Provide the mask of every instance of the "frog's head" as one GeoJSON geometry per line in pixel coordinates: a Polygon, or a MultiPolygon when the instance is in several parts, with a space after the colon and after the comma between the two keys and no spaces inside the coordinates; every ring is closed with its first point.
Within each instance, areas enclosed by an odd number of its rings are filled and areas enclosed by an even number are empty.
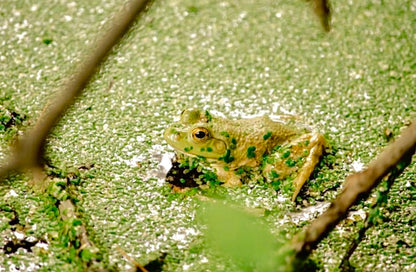
{"type": "Polygon", "coordinates": [[[187,155],[204,157],[208,159],[217,159],[224,155],[227,150],[227,146],[225,142],[214,135],[212,128],[215,121],[208,111],[204,112],[196,109],[189,109],[183,111],[179,122],[174,124],[166,129],[164,133],[164,137],[168,144],[175,148],[178,151],[187,155]]]}

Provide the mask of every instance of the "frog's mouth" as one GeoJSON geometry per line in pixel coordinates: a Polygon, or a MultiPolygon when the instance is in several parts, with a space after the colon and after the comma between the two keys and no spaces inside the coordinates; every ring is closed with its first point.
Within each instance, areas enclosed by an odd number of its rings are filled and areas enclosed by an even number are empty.
{"type": "Polygon", "coordinates": [[[210,159],[217,159],[224,155],[227,150],[227,146],[225,142],[219,139],[213,138],[209,138],[201,142],[202,141],[197,142],[192,139],[187,131],[181,131],[176,128],[167,128],[164,133],[164,137],[168,144],[175,148],[178,151],[187,155],[199,156],[204,157],[210,159]]]}

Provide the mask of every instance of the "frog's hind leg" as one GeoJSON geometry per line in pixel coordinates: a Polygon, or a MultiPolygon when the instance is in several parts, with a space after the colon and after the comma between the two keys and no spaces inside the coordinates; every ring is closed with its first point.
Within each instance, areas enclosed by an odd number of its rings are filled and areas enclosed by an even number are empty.
{"type": "Polygon", "coordinates": [[[293,181],[294,187],[295,185],[295,190],[292,196],[292,201],[295,201],[297,196],[305,183],[311,175],[315,167],[319,162],[321,156],[326,143],[325,138],[321,134],[317,133],[309,134],[310,138],[310,142],[309,145],[313,146],[310,150],[309,154],[306,158],[305,163],[301,169],[301,171],[293,181]]]}

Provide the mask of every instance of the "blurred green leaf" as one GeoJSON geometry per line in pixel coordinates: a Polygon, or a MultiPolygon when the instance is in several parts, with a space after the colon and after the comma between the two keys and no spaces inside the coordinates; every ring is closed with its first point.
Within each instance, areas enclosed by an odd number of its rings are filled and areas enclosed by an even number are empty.
{"type": "Polygon", "coordinates": [[[263,224],[261,224],[260,219],[237,209],[226,206],[220,203],[202,203],[202,206],[197,215],[206,226],[205,231],[205,235],[207,243],[212,249],[222,256],[230,258],[245,271],[276,271],[277,267],[285,261],[276,257],[279,246],[277,240],[263,224]]]}

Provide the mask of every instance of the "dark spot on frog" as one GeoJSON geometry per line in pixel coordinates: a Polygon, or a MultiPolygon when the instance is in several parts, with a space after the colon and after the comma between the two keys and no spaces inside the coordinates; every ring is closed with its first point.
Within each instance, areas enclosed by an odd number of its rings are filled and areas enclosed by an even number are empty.
{"type": "Polygon", "coordinates": [[[229,136],[230,136],[228,132],[224,131],[220,132],[220,135],[225,136],[223,137],[229,138],[229,136]]]}
{"type": "Polygon", "coordinates": [[[239,175],[243,174],[244,172],[244,168],[240,167],[241,168],[237,168],[235,171],[236,174],[239,175]]]}
{"type": "Polygon", "coordinates": [[[289,157],[291,152],[289,151],[291,150],[288,150],[284,152],[281,157],[283,159],[285,159],[289,157]]]}
{"type": "Polygon", "coordinates": [[[234,161],[234,157],[231,156],[231,152],[230,149],[227,149],[226,154],[218,158],[219,160],[223,160],[224,162],[229,163],[233,161],[234,161]]]}
{"type": "Polygon", "coordinates": [[[270,176],[273,178],[271,179],[275,179],[279,178],[280,175],[274,170],[273,169],[270,173],[270,176]]]}
{"type": "Polygon", "coordinates": [[[248,146],[247,153],[247,158],[254,158],[256,156],[255,153],[256,147],[254,146],[250,146],[249,148],[248,146]]]}
{"type": "Polygon", "coordinates": [[[234,138],[232,138],[231,141],[230,149],[234,150],[235,149],[236,149],[237,144],[237,140],[234,138]]]}
{"type": "Polygon", "coordinates": [[[273,132],[269,131],[264,135],[263,136],[264,141],[265,140],[269,139],[272,135],[272,133],[273,132]]]}
{"type": "Polygon", "coordinates": [[[294,167],[296,165],[296,161],[290,158],[285,161],[286,165],[290,167],[294,167]]]}

